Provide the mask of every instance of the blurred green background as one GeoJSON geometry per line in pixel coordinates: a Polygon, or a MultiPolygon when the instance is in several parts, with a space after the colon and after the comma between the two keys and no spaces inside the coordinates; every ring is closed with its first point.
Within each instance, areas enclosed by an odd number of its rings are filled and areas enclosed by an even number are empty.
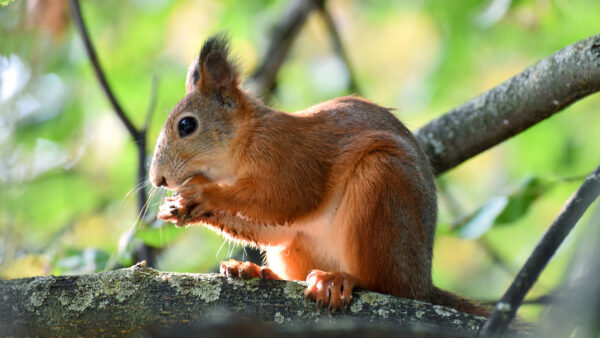
{"type": "MultiPolygon", "coordinates": [[[[206,272],[239,248],[200,226],[182,230],[153,220],[161,193],[151,201],[147,218],[138,217],[135,192],[137,163],[136,146],[112,110],[95,77],[80,38],[70,21],[68,6],[65,0],[15,0],[0,8],[0,279],[38,275],[84,273],[133,264],[133,253],[142,243],[161,248],[156,267],[165,271],[206,272]]],[[[596,0],[387,1],[329,0],[326,6],[336,24],[363,96],[383,106],[395,108],[396,115],[414,131],[437,116],[518,73],[527,66],[569,44],[600,32],[600,2],[596,0]]],[[[438,179],[440,194],[440,220],[434,256],[434,282],[441,287],[482,300],[498,299],[571,193],[600,162],[600,96],[588,97],[539,125],[459,166],[438,179]]],[[[186,69],[208,35],[226,29],[232,40],[232,49],[247,77],[265,57],[272,30],[290,4],[282,0],[228,1],[107,0],[82,2],[83,15],[112,88],[134,125],[142,126],[149,105],[153,76],[158,77],[157,105],[151,121],[148,138],[148,155],[169,110],[184,94],[186,69]]],[[[294,42],[277,79],[278,86],[269,104],[291,112],[330,98],[348,94],[349,73],[334,50],[323,17],[313,11],[294,42]]],[[[529,297],[550,293],[569,275],[569,263],[581,229],[576,229],[549,265],[529,297]]],[[[600,223],[599,208],[596,202],[579,227],[600,223]]],[[[532,319],[540,309],[530,305],[522,315],[532,319]]]]}

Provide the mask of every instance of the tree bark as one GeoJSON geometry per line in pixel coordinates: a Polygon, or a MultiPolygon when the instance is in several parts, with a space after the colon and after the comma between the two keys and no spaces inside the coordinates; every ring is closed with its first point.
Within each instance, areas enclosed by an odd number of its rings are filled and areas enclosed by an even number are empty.
{"type": "Polygon", "coordinates": [[[177,327],[220,316],[226,309],[256,322],[287,326],[292,323],[327,323],[347,319],[392,324],[416,324],[436,330],[459,330],[463,332],[476,332],[485,319],[476,317],[437,305],[370,292],[356,292],[349,309],[344,313],[328,314],[326,310],[316,311],[314,302],[304,303],[304,285],[299,282],[229,279],[213,274],[165,273],[138,264],[132,267],[106,272],[76,276],[52,276],[0,281],[0,332],[4,335],[22,336],[27,335],[60,336],[87,335],[139,335],[153,328],[177,327]]]}
{"type": "Polygon", "coordinates": [[[436,174],[442,173],[456,166],[466,160],[517,134],[561,110],[576,101],[600,90],[600,35],[596,35],[570,45],[550,56],[527,68],[523,72],[443,115],[416,132],[417,138],[428,156],[436,174]]]}

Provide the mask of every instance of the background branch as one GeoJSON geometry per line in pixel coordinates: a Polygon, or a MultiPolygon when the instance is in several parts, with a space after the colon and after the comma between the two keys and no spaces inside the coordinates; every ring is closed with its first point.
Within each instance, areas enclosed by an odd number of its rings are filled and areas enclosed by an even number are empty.
{"type": "Polygon", "coordinates": [[[491,246],[491,244],[486,241],[484,237],[480,237],[475,241],[484,252],[489,256],[492,261],[492,263],[498,266],[508,274],[511,276],[513,275],[516,269],[512,269],[509,264],[505,261],[497,250],[491,246]]]}
{"type": "Polygon", "coordinates": [[[282,17],[282,21],[273,28],[270,43],[264,56],[262,62],[249,79],[248,88],[258,97],[263,98],[267,96],[274,90],[276,83],[276,76],[287,55],[292,43],[311,12],[315,8],[313,4],[323,4],[324,0],[294,0],[286,12],[282,17]]]}
{"type": "Polygon", "coordinates": [[[326,7],[324,1],[312,0],[317,8],[318,8],[325,22],[332,42],[334,47],[334,51],[343,62],[346,68],[349,79],[348,88],[352,94],[361,95],[361,91],[358,85],[355,74],[352,67],[348,56],[346,52],[340,35],[336,25],[329,11],[326,7]]]}
{"type": "MultiPolygon", "coordinates": [[[[146,151],[146,128],[149,121],[151,112],[154,110],[155,100],[151,96],[149,110],[144,128],[140,129],[136,128],[126,114],[116,98],[105,76],[85,24],[81,11],[80,5],[78,0],[69,0],[72,18],[82,38],[87,55],[88,54],[96,76],[100,84],[102,89],[109,100],[115,112],[128,131],[133,140],[136,147],[138,156],[137,179],[137,197],[138,211],[139,215],[143,215],[145,208],[147,197],[146,185],[147,177],[146,160],[147,156],[146,151]]],[[[143,244],[135,255],[136,260],[145,260],[152,266],[155,264],[156,256],[153,248],[143,244]]],[[[153,89],[152,96],[156,96],[153,83],[153,89]]]]}
{"type": "Polygon", "coordinates": [[[538,337],[567,337],[571,336],[584,337],[597,337],[600,332],[600,291],[600,259],[600,226],[600,203],[595,203],[595,207],[585,225],[586,226],[578,241],[575,254],[569,263],[570,272],[567,278],[553,295],[551,305],[545,308],[540,319],[538,337]]]}
{"type": "Polygon", "coordinates": [[[540,274],[563,241],[589,206],[597,197],[600,193],[600,165],[584,182],[574,195],[570,198],[566,206],[544,235],[500,301],[495,307],[482,332],[484,334],[503,332],[514,317],[525,296],[536,281],[540,274]]]}
{"type": "Polygon", "coordinates": [[[571,104],[579,99],[600,90],[600,35],[596,35],[570,45],[550,56],[527,68],[523,72],[434,120],[416,132],[416,136],[431,162],[436,174],[440,174],[541,121],[571,104]]]}

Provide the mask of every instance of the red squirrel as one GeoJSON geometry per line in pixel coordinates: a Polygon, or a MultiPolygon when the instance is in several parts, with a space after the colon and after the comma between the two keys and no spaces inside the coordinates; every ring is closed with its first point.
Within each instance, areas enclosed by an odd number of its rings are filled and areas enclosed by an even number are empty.
{"type": "Polygon", "coordinates": [[[260,267],[250,262],[227,261],[221,263],[221,273],[229,277],[307,280],[306,298],[316,300],[317,306],[337,310],[349,305],[354,287],[444,305],[472,314],[485,315],[488,310],[466,299],[436,288],[431,279],[432,250],[437,214],[437,201],[434,177],[428,160],[410,131],[385,108],[355,96],[337,98],[292,114],[271,109],[239,88],[239,70],[230,58],[228,39],[223,35],[215,35],[207,40],[187,73],[185,96],[171,111],[159,136],[152,161],[150,175],[153,185],[175,191],[174,197],[168,197],[160,208],[158,218],[181,225],[202,223],[237,241],[259,247],[266,252],[266,266],[260,267]]]}

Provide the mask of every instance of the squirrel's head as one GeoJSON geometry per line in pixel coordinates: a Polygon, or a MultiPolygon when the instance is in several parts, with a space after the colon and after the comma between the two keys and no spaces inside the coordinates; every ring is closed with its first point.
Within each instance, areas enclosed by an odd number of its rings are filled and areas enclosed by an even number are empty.
{"type": "Polygon", "coordinates": [[[202,175],[212,180],[220,180],[227,170],[224,160],[231,140],[237,130],[237,126],[245,110],[245,96],[238,86],[239,81],[237,68],[229,58],[229,48],[227,39],[222,33],[209,38],[205,43],[199,55],[189,68],[186,81],[186,94],[170,113],[159,135],[150,169],[150,179],[155,186],[163,186],[172,190],[179,188],[187,179],[197,175],[202,175]]]}

